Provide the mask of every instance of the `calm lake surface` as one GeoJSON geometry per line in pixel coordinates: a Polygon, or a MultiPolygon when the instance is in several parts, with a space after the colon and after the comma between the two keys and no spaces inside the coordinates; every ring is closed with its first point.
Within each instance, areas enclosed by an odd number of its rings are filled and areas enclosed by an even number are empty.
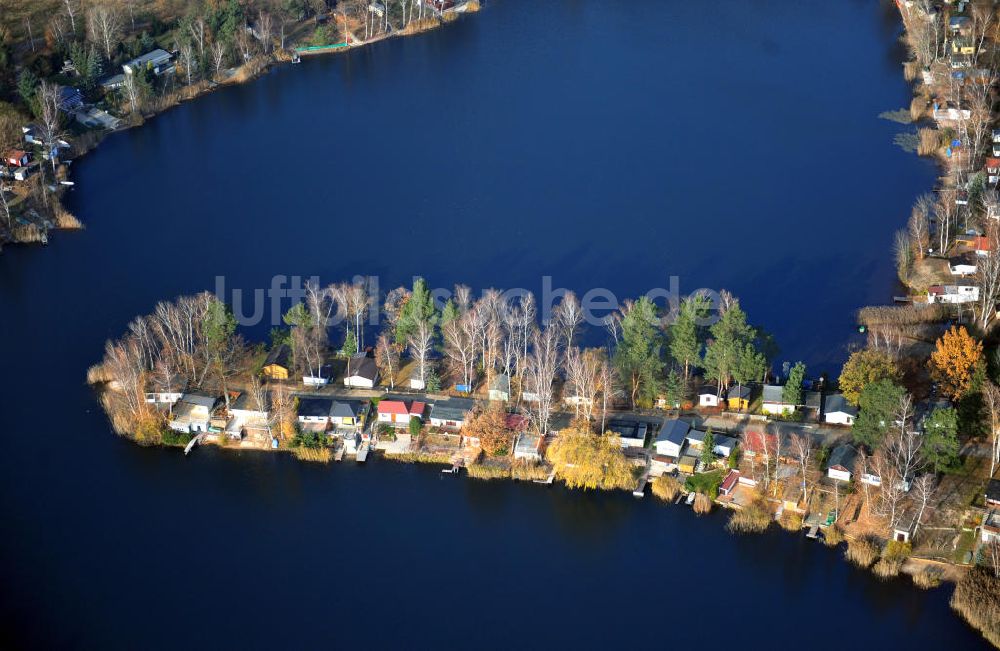
{"type": "Polygon", "coordinates": [[[524,287],[541,292],[543,276],[581,293],[598,286],[631,297],[679,276],[680,290],[727,287],[741,297],[753,320],[777,334],[787,359],[803,359],[816,368],[838,364],[851,338],[853,309],[892,294],[891,233],[902,225],[914,196],[930,187],[936,170],[891,143],[903,127],[876,117],[910,102],[896,54],[897,21],[887,6],[876,2],[783,2],[723,0],[707,11],[698,2],[501,1],[443,30],[276,70],[257,82],[207,96],[108,140],[75,166],[71,208],[89,227],[80,233],[59,233],[47,249],[14,249],[0,256],[0,314],[6,354],[0,417],[6,444],[0,459],[0,634],[8,647],[148,648],[373,646],[582,647],[642,645],[841,648],[860,639],[866,648],[977,648],[984,643],[947,609],[950,588],[922,593],[901,582],[879,583],[816,543],[783,534],[734,539],[723,532],[724,515],[695,518],[690,510],[619,495],[587,495],[525,484],[486,484],[377,460],[367,466],[311,467],[274,455],[199,450],[187,460],[176,450],[142,449],[113,436],[83,378],[105,341],[161,299],[212,288],[221,275],[229,288],[267,288],[275,274],[312,276],[329,283],[358,273],[378,275],[384,290],[422,273],[434,285],[524,287]]]}

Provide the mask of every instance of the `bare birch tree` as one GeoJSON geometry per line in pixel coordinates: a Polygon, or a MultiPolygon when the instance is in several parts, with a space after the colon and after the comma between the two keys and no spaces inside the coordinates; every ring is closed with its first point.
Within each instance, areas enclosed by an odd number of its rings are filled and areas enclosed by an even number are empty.
{"type": "Polygon", "coordinates": [[[986,229],[986,236],[991,251],[990,255],[978,257],[976,263],[976,282],[979,287],[978,319],[981,329],[986,330],[996,316],[996,305],[1000,297],[1000,250],[996,247],[1000,246],[1000,227],[995,220],[987,220],[986,229]]]}
{"type": "Polygon", "coordinates": [[[915,538],[918,529],[921,523],[923,515],[927,506],[933,499],[935,488],[934,477],[929,474],[924,474],[917,478],[913,483],[913,489],[915,494],[916,500],[919,504],[918,512],[914,521],[913,530],[911,535],[915,538]]]}
{"type": "Polygon", "coordinates": [[[534,334],[530,353],[526,359],[525,376],[525,388],[537,398],[529,403],[528,413],[534,425],[542,436],[548,435],[553,403],[553,385],[558,370],[560,335],[553,327],[546,327],[534,334]]]}
{"type": "Polygon", "coordinates": [[[790,441],[791,448],[796,457],[800,468],[801,480],[802,503],[805,504],[807,497],[807,474],[812,452],[812,440],[808,434],[791,434],[790,441]]]}
{"type": "Polygon", "coordinates": [[[987,380],[984,384],[982,394],[987,410],[989,421],[991,448],[991,460],[989,477],[993,476],[998,464],[1000,464],[1000,387],[991,381],[987,380]]]}
{"type": "Polygon", "coordinates": [[[115,6],[107,4],[96,4],[87,11],[87,33],[90,40],[101,48],[107,61],[112,61],[115,52],[121,40],[123,21],[121,14],[115,6]]]}
{"type": "Polygon", "coordinates": [[[219,41],[214,41],[211,46],[210,49],[211,60],[215,78],[218,79],[221,73],[224,64],[226,53],[226,48],[223,42],[219,41]]]}
{"type": "Polygon", "coordinates": [[[553,311],[553,322],[561,333],[564,340],[563,347],[568,350],[573,344],[577,331],[583,320],[583,313],[581,303],[574,292],[568,291],[553,311]]]}
{"type": "Polygon", "coordinates": [[[408,338],[408,343],[410,354],[417,362],[420,382],[422,387],[426,387],[427,373],[429,366],[429,356],[433,348],[433,340],[434,328],[431,322],[424,320],[419,320],[416,323],[412,333],[408,338]]]}
{"type": "Polygon", "coordinates": [[[396,345],[387,334],[383,333],[378,338],[375,348],[375,360],[381,374],[389,379],[391,389],[395,389],[395,377],[399,367],[399,362],[400,358],[399,351],[396,345]]]}

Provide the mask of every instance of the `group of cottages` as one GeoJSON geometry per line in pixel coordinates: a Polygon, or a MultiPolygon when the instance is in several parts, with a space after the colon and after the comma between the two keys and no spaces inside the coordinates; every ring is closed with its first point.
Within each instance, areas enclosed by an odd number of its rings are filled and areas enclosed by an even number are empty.
{"type": "MultiPolygon", "coordinates": [[[[654,452],[651,465],[651,474],[655,476],[676,471],[689,474],[701,471],[701,457],[704,450],[706,432],[692,428],[688,422],[680,419],[667,419],[661,426],[654,443],[654,452]]],[[[734,453],[739,441],[735,438],[720,434],[713,434],[713,454],[717,457],[727,459],[734,453]]]]}
{"type": "Polygon", "coordinates": [[[805,419],[835,425],[853,425],[859,410],[849,404],[840,393],[824,393],[820,391],[803,391],[803,404],[792,404],[784,399],[784,386],[768,384],[762,387],[759,394],[754,387],[747,385],[731,387],[725,397],[720,397],[714,385],[705,385],[697,393],[698,406],[702,408],[722,408],[734,411],[747,411],[759,395],[761,399],[760,412],[766,415],[788,417],[798,411],[803,412],[805,419]]]}
{"type": "MultiPolygon", "coordinates": [[[[368,352],[360,352],[348,358],[343,383],[345,387],[371,389],[377,385],[380,377],[376,362],[368,352]]],[[[291,377],[293,368],[292,361],[292,352],[290,346],[283,344],[272,348],[264,362],[261,372],[264,377],[270,380],[288,381],[291,377]]],[[[316,375],[305,374],[301,378],[302,383],[307,386],[324,386],[330,383],[332,372],[330,365],[322,365],[316,375]]]]}
{"type": "MultiPolygon", "coordinates": [[[[234,396],[227,405],[223,397],[197,392],[182,393],[151,393],[146,396],[147,401],[169,410],[168,425],[172,430],[188,434],[224,435],[233,440],[241,440],[248,437],[264,441],[271,437],[273,420],[269,408],[260,406],[252,394],[244,392],[234,396]]],[[[307,432],[321,432],[345,436],[363,433],[369,416],[370,403],[366,401],[340,400],[330,397],[303,396],[292,396],[297,406],[296,421],[300,430],[307,432]]],[[[270,405],[270,397],[264,394],[263,403],[270,405]]]]}

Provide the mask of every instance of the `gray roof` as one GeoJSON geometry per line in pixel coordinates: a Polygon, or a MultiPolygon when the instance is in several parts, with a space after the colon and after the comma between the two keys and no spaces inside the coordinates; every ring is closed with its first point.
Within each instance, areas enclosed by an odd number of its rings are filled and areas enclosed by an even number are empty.
{"type": "Polygon", "coordinates": [[[333,402],[332,398],[316,397],[298,397],[298,415],[304,417],[330,417],[333,406],[333,402]]]}
{"type": "Polygon", "coordinates": [[[678,445],[682,445],[691,427],[687,422],[677,419],[669,419],[663,425],[655,441],[660,442],[668,441],[678,445]]]}
{"type": "Polygon", "coordinates": [[[332,404],[330,411],[330,415],[335,418],[357,418],[363,407],[363,403],[355,401],[349,401],[345,402],[337,401],[332,404]]]}
{"type": "Polygon", "coordinates": [[[726,447],[730,449],[734,449],[738,443],[738,439],[726,435],[714,434],[714,445],[726,447]]]}
{"type": "Polygon", "coordinates": [[[528,453],[537,452],[541,436],[525,432],[520,434],[515,445],[516,450],[523,453],[528,453]]]}
{"type": "Polygon", "coordinates": [[[805,406],[810,409],[814,409],[819,410],[822,405],[822,393],[818,391],[808,391],[804,393],[805,399],[805,406]]]}
{"type": "Polygon", "coordinates": [[[707,432],[695,429],[690,429],[687,434],[686,437],[687,440],[699,443],[703,443],[707,432]]]}
{"type": "Polygon", "coordinates": [[[768,403],[784,404],[783,393],[784,387],[779,385],[765,385],[763,388],[763,402],[768,403]]]}
{"type": "Polygon", "coordinates": [[[217,397],[196,393],[185,393],[179,401],[198,406],[202,406],[211,409],[219,399],[217,397]]]}
{"type": "Polygon", "coordinates": [[[625,438],[644,441],[648,428],[648,424],[644,422],[625,419],[613,419],[608,424],[607,430],[613,432],[622,438],[625,438]]]}
{"type": "Polygon", "coordinates": [[[377,378],[378,372],[377,366],[374,359],[370,358],[364,353],[359,353],[351,357],[349,362],[350,370],[348,377],[359,377],[373,381],[377,378]]]}
{"type": "Polygon", "coordinates": [[[985,497],[993,501],[1000,501],[1000,480],[994,479],[990,479],[987,485],[985,493],[985,497]]]}
{"type": "Polygon", "coordinates": [[[154,65],[159,62],[169,61],[172,57],[169,53],[162,49],[156,49],[127,62],[125,65],[131,68],[137,68],[145,66],[149,63],[153,63],[154,65]]]}
{"type": "Polygon", "coordinates": [[[846,413],[853,416],[857,416],[859,410],[848,403],[842,394],[838,393],[826,396],[824,403],[824,414],[835,413],[846,413]]]}
{"type": "Polygon", "coordinates": [[[457,398],[434,403],[431,408],[430,417],[434,419],[450,421],[457,421],[464,420],[476,404],[473,400],[457,398]]]}
{"type": "MultiPolygon", "coordinates": [[[[250,393],[251,392],[243,392],[231,403],[230,408],[234,410],[251,411],[259,411],[255,401],[250,393]]],[[[267,407],[270,403],[270,395],[266,392],[264,398],[265,405],[264,409],[267,410],[267,407]]]]}
{"type": "Polygon", "coordinates": [[[751,387],[747,385],[740,385],[736,387],[730,388],[727,394],[727,398],[745,398],[749,399],[751,395],[751,387]]]}
{"type": "Polygon", "coordinates": [[[828,463],[828,467],[839,466],[853,472],[856,458],[857,452],[851,445],[843,444],[834,448],[830,455],[828,463]]]}
{"type": "Polygon", "coordinates": [[[264,366],[276,364],[284,368],[289,368],[289,363],[291,355],[291,350],[289,346],[285,344],[281,344],[270,351],[265,361],[264,366]]]}

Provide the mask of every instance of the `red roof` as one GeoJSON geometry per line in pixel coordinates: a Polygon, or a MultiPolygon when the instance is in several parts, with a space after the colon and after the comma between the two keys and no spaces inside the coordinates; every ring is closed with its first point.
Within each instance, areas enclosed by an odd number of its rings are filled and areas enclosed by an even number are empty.
{"type": "Polygon", "coordinates": [[[507,429],[520,432],[526,430],[529,424],[529,420],[526,416],[518,414],[507,414],[505,421],[505,425],[507,429]]]}
{"type": "Polygon", "coordinates": [[[409,410],[405,402],[401,401],[387,400],[382,400],[378,406],[378,413],[381,414],[409,415],[409,410]]]}
{"type": "Polygon", "coordinates": [[[749,452],[754,453],[762,453],[775,451],[777,442],[777,438],[775,434],[766,434],[756,431],[749,431],[744,438],[744,449],[749,452]]]}
{"type": "Polygon", "coordinates": [[[985,167],[989,169],[992,168],[996,168],[1000,167],[1000,158],[990,157],[985,160],[985,167]]]}
{"type": "Polygon", "coordinates": [[[730,470],[719,488],[724,491],[731,491],[735,487],[739,480],[740,474],[738,470],[730,470]]]}
{"type": "Polygon", "coordinates": [[[989,238],[984,236],[979,236],[973,239],[973,247],[978,251],[989,251],[991,247],[990,246],[989,238]]]}
{"type": "Polygon", "coordinates": [[[424,402],[416,401],[412,403],[408,413],[412,416],[416,416],[422,418],[424,414],[426,406],[424,402]]]}

